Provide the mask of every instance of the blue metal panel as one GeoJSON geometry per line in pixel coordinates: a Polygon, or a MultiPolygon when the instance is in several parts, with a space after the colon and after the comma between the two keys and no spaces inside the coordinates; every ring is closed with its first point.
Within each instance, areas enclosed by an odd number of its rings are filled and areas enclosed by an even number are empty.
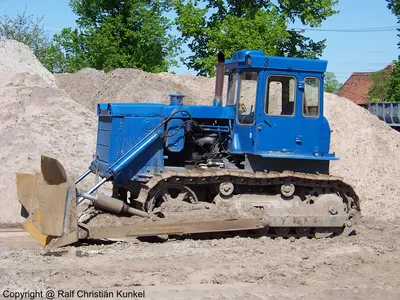
{"type": "Polygon", "coordinates": [[[109,162],[110,164],[114,162],[120,157],[121,153],[121,141],[123,138],[123,136],[124,118],[119,116],[117,117],[113,117],[112,120],[112,126],[111,145],[110,149],[109,162]]]}
{"type": "Polygon", "coordinates": [[[331,132],[329,124],[326,118],[324,117],[323,116],[321,135],[321,144],[320,149],[323,156],[325,156],[329,155],[330,145],[331,132]]]}
{"type": "Polygon", "coordinates": [[[182,126],[183,120],[179,119],[173,119],[168,122],[167,127],[167,134],[168,136],[165,142],[165,145],[168,150],[172,152],[178,152],[182,151],[184,147],[185,137],[184,135],[185,131],[185,127],[183,124],[182,126]],[[174,136],[169,136],[172,135],[174,136]]]}
{"type": "Polygon", "coordinates": [[[105,163],[111,163],[117,159],[119,152],[120,143],[115,143],[115,141],[121,139],[122,129],[122,125],[121,118],[115,118],[104,116],[100,116],[98,124],[97,145],[96,154],[99,160],[105,163]]]}
{"type": "MultiPolygon", "coordinates": [[[[169,106],[165,106],[163,112],[163,116],[168,117],[174,112],[180,110],[184,110],[188,111],[193,118],[216,119],[233,119],[235,110],[232,106],[226,107],[204,106],[192,106],[184,105],[179,107],[169,106]]],[[[174,114],[174,118],[188,118],[188,115],[185,113],[179,113],[175,115],[174,114]]]]}
{"type": "Polygon", "coordinates": [[[97,148],[96,151],[98,160],[107,164],[109,160],[110,148],[110,146],[97,144],[97,148]]]}
{"type": "Polygon", "coordinates": [[[105,146],[108,147],[110,146],[111,136],[111,130],[101,130],[100,128],[97,140],[97,145],[105,146]]]}
{"type": "Polygon", "coordinates": [[[247,56],[251,56],[252,58],[257,57],[264,57],[264,52],[260,50],[241,50],[233,53],[232,58],[229,62],[235,62],[233,61],[241,62],[245,62],[245,60],[247,56]]]}
{"type": "Polygon", "coordinates": [[[320,73],[324,73],[327,68],[327,61],[323,60],[309,59],[294,58],[280,57],[265,57],[268,59],[267,64],[267,69],[283,70],[300,71],[320,73]]]}
{"type": "MultiPolygon", "coordinates": [[[[91,163],[91,168],[93,172],[97,172],[104,177],[108,177],[112,175],[109,168],[129,151],[133,152],[134,158],[130,157],[114,166],[113,170],[118,177],[115,180],[121,182],[131,180],[147,180],[144,178],[140,178],[140,175],[157,173],[163,171],[163,150],[164,148],[163,139],[155,138],[152,142],[151,148],[142,151],[143,145],[137,145],[137,144],[165,119],[158,117],[128,117],[114,116],[110,117],[100,116],[99,120],[96,155],[97,159],[91,163]],[[136,146],[139,149],[132,149],[136,146]]],[[[108,106],[99,106],[99,110],[108,111],[102,108],[112,108],[112,105],[108,106]]]]}
{"type": "Polygon", "coordinates": [[[230,149],[229,149],[231,153],[237,154],[241,154],[243,153],[241,144],[240,143],[240,134],[238,133],[234,133],[232,136],[232,141],[230,145],[230,149]]]}
{"type": "MultiPolygon", "coordinates": [[[[191,106],[187,105],[179,106],[169,106],[169,105],[146,103],[147,104],[131,103],[112,103],[108,104],[98,104],[98,113],[99,117],[103,111],[103,116],[106,111],[109,116],[147,117],[169,117],[174,111],[183,110],[189,111],[190,115],[194,118],[226,119],[232,119],[234,115],[234,108],[230,107],[199,106],[191,106]]],[[[188,115],[184,113],[179,113],[174,116],[174,118],[188,118],[188,115]]]]}
{"type": "Polygon", "coordinates": [[[107,117],[99,117],[98,127],[97,138],[97,151],[96,149],[98,159],[103,162],[108,163],[109,159],[111,142],[112,119],[113,118],[107,117]]]}
{"type": "MultiPolygon", "coordinates": [[[[158,139],[153,142],[151,147],[146,149],[146,151],[142,153],[127,167],[121,171],[118,179],[119,181],[132,180],[144,180],[139,175],[159,173],[163,171],[164,163],[163,155],[164,143],[163,139],[158,139]]],[[[163,118],[127,117],[124,120],[123,136],[121,141],[115,141],[121,143],[121,156],[128,152],[140,142],[145,136],[149,134],[148,128],[152,127],[153,129],[163,121],[163,118]]]]}
{"type": "Polygon", "coordinates": [[[269,158],[273,158],[292,159],[311,160],[319,160],[323,161],[332,160],[336,160],[340,159],[331,155],[327,156],[318,156],[303,154],[285,154],[281,152],[275,152],[271,151],[269,152],[265,152],[261,154],[262,157],[269,158]]]}
{"type": "Polygon", "coordinates": [[[104,130],[108,130],[111,131],[112,127],[112,118],[110,117],[99,117],[98,129],[104,130]]]}
{"type": "Polygon", "coordinates": [[[253,153],[254,138],[253,135],[253,126],[244,126],[237,124],[234,128],[234,133],[232,137],[231,152],[234,153],[238,154],[247,153],[253,153]]]}
{"type": "Polygon", "coordinates": [[[124,171],[127,173],[126,171],[130,169],[131,165],[136,162],[140,164],[147,162],[144,160],[139,160],[139,158],[142,154],[143,157],[144,152],[149,150],[150,146],[151,146],[155,143],[162,137],[162,133],[158,132],[159,131],[154,131],[137,143],[130,149],[118,160],[111,166],[109,168],[111,172],[115,178],[119,179],[119,174],[124,171]]]}
{"type": "Polygon", "coordinates": [[[322,73],[326,72],[327,65],[327,61],[322,60],[298,58],[278,57],[264,56],[264,52],[257,50],[242,50],[234,53],[231,60],[226,60],[226,69],[241,68],[250,68],[248,67],[256,68],[269,69],[287,71],[303,71],[311,73],[322,73]]]}
{"type": "Polygon", "coordinates": [[[162,116],[162,112],[165,105],[161,104],[148,103],[144,104],[138,103],[110,103],[106,104],[98,104],[98,115],[100,115],[102,111],[104,112],[106,107],[109,112],[109,116],[120,116],[141,117],[145,117],[162,116]]]}
{"type": "Polygon", "coordinates": [[[116,117],[107,116],[107,112],[109,112],[107,104],[103,106],[99,106],[99,111],[103,111],[102,112],[99,117],[98,126],[97,140],[96,151],[96,160],[92,162],[91,167],[92,171],[96,173],[99,172],[100,176],[107,177],[111,175],[108,171],[108,165],[111,164],[118,158],[121,144],[120,142],[122,137],[122,127],[123,125],[122,118],[116,117]]]}

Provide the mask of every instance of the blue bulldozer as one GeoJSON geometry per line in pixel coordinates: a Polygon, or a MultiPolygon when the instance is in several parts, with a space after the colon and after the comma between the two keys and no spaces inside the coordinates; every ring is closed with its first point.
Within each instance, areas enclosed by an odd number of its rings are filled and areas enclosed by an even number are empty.
{"type": "Polygon", "coordinates": [[[313,236],[318,233],[333,235],[341,234],[346,226],[351,226],[352,218],[360,211],[359,200],[352,187],[329,173],[330,162],[339,159],[329,152],[331,130],[324,113],[324,76],[328,62],[320,60],[265,56],[260,50],[242,50],[234,53],[229,61],[222,53],[218,54],[215,94],[209,105],[185,105],[184,94],[170,94],[169,104],[131,103],[102,103],[97,105],[98,125],[96,152],[88,169],[73,182],[68,181],[64,168],[56,159],[42,156],[40,174],[17,174],[18,197],[26,217],[24,227],[45,247],[57,247],[88,239],[117,238],[131,236],[184,235],[235,231],[258,231],[275,236],[313,236]],[[134,221],[127,225],[96,227],[83,220],[78,208],[84,203],[99,211],[134,221]],[[87,190],[78,189],[77,185],[91,173],[96,174],[98,179],[93,187],[87,190]],[[98,189],[107,182],[112,183],[113,188],[108,195],[99,193],[98,189]],[[226,101],[222,97],[227,74],[226,101]]]}

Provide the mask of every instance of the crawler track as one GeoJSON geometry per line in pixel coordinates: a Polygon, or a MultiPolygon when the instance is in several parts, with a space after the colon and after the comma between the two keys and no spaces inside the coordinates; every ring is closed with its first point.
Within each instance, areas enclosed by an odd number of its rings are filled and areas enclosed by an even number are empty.
{"type": "MultiPolygon", "coordinates": [[[[153,176],[147,183],[143,185],[136,200],[144,210],[150,210],[157,206],[154,202],[154,196],[167,187],[179,185],[188,187],[188,190],[201,191],[204,197],[204,191],[208,190],[208,201],[218,194],[218,190],[221,183],[232,183],[235,187],[234,191],[235,195],[246,194],[250,194],[281,195],[280,187],[283,185],[293,185],[295,189],[294,195],[298,197],[305,203],[312,204],[319,196],[331,194],[338,195],[343,201],[347,220],[351,219],[360,209],[359,200],[353,188],[347,184],[339,177],[320,174],[314,174],[298,173],[290,171],[278,172],[258,172],[254,173],[235,170],[230,170],[220,169],[216,170],[208,169],[194,169],[181,172],[173,171],[168,171],[160,175],[153,176]]],[[[306,236],[313,236],[317,232],[331,231],[337,233],[343,231],[336,228],[325,228],[328,226],[320,226],[316,220],[314,226],[305,225],[294,226],[281,230],[276,227],[263,232],[273,236],[295,237],[306,236]]]]}

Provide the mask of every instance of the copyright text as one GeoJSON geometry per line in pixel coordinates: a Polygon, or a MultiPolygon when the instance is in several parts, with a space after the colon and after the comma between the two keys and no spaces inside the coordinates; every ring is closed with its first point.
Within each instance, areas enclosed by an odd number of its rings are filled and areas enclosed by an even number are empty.
{"type": "Polygon", "coordinates": [[[146,297],[145,290],[138,291],[136,290],[119,290],[115,291],[99,290],[89,290],[91,291],[83,290],[49,290],[43,291],[39,290],[27,291],[19,292],[21,291],[12,291],[7,289],[2,292],[2,296],[6,299],[28,299],[32,300],[37,299],[64,299],[77,298],[81,299],[90,298],[107,299],[105,298],[122,299],[138,299],[146,297]]]}

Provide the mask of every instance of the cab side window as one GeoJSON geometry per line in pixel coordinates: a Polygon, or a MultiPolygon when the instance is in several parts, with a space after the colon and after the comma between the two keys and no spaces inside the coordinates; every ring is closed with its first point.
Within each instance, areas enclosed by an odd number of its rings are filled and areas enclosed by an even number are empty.
{"type": "Polygon", "coordinates": [[[303,104],[303,115],[306,117],[313,117],[315,118],[319,116],[320,106],[320,81],[318,78],[314,77],[307,77],[304,81],[303,104]]]}
{"type": "Polygon", "coordinates": [[[255,117],[256,95],[257,91],[258,72],[242,72],[240,75],[239,91],[238,106],[238,123],[245,125],[253,125],[255,117]]]}
{"type": "Polygon", "coordinates": [[[290,76],[283,76],[273,75],[268,77],[267,82],[267,89],[265,111],[266,114],[272,116],[290,116],[294,115],[295,111],[296,79],[290,76]]]}

